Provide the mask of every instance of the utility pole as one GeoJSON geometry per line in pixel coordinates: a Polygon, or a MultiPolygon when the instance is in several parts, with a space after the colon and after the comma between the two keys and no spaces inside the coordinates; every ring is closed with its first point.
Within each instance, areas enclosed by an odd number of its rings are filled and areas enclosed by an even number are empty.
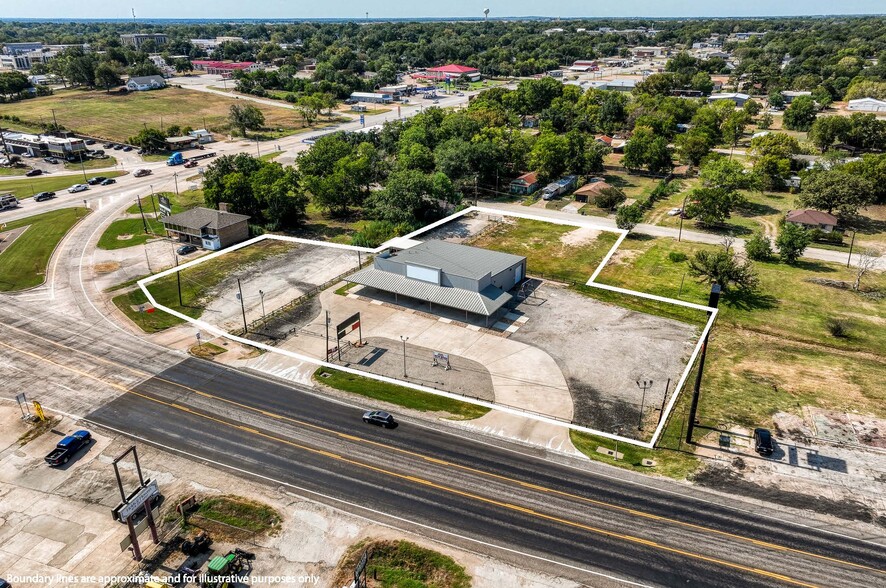
{"type": "Polygon", "coordinates": [[[256,140],[257,157],[259,157],[261,156],[260,151],[259,141],[257,137],[256,140]]]}
{"type": "Polygon", "coordinates": [[[329,361],[329,345],[328,347],[329,339],[329,329],[330,319],[329,312],[327,309],[325,312],[325,342],[326,340],[325,347],[325,361],[329,361]]]}
{"type": "Polygon", "coordinates": [[[264,298],[264,294],[263,290],[259,290],[260,297],[261,301],[262,315],[262,319],[264,320],[266,315],[265,313],[264,298]]]}
{"type": "Polygon", "coordinates": [[[142,206],[141,202],[140,197],[137,196],[137,202],[141,216],[143,221],[144,231],[146,234],[149,232],[146,220],[142,206]]]}
{"type": "Polygon", "coordinates": [[[686,200],[688,197],[688,193],[686,197],[685,196],[681,206],[680,217],[679,229],[678,236],[678,242],[681,241],[683,221],[685,214],[685,208],[686,200]]]}
{"type": "MultiPolygon", "coordinates": [[[[695,424],[700,392],[700,388],[710,331],[709,329],[702,344],[698,367],[689,414],[689,424],[686,434],[686,442],[692,444],[693,443],[693,431],[695,424]]],[[[721,292],[721,288],[719,284],[713,283],[709,297],[708,306],[713,309],[717,309],[721,292]]],[[[709,310],[708,314],[709,316],[713,313],[709,310]]]]}
{"type": "Polygon", "coordinates": [[[410,337],[405,337],[401,335],[400,338],[403,344],[403,375],[404,379],[407,378],[406,363],[406,343],[410,337]]]}
{"type": "Polygon", "coordinates": [[[238,299],[240,300],[243,319],[244,331],[244,336],[248,331],[245,312],[245,306],[243,298],[241,283],[239,278],[237,279],[238,287],[238,299]]]}
{"type": "Polygon", "coordinates": [[[638,422],[638,431],[641,431],[643,426],[643,416],[645,405],[645,401],[646,391],[654,385],[652,380],[646,381],[648,380],[637,380],[636,382],[638,387],[642,389],[642,396],[639,419],[638,422]]]}
{"type": "Polygon", "coordinates": [[[179,195],[179,191],[177,181],[178,172],[175,172],[173,175],[175,183],[175,189],[177,197],[179,195]]]}
{"type": "Polygon", "coordinates": [[[59,126],[57,122],[55,111],[55,109],[51,109],[52,114],[54,123],[54,131],[58,131],[59,130],[59,126]]]}
{"type": "Polygon", "coordinates": [[[151,190],[150,199],[155,216],[155,220],[159,216],[157,211],[155,202],[153,189],[152,185],[150,186],[151,190]]]}
{"type": "MultiPolygon", "coordinates": [[[[181,287],[181,272],[177,270],[176,273],[177,284],[179,303],[180,306],[183,306],[182,292],[181,287]]],[[[173,255],[175,262],[175,267],[178,268],[178,257],[175,251],[174,243],[170,242],[173,249],[173,255]]],[[[199,334],[198,336],[198,343],[199,341],[199,334]]]]}
{"type": "Polygon", "coordinates": [[[83,161],[83,156],[82,151],[78,153],[80,161],[81,169],[81,170],[83,174],[84,182],[88,182],[87,177],[85,171],[85,167],[83,161]]]}

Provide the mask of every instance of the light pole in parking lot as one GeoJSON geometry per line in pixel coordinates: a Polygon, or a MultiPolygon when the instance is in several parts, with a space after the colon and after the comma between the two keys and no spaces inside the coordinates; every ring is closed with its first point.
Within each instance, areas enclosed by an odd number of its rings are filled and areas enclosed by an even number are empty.
{"type": "Polygon", "coordinates": [[[178,172],[175,172],[173,175],[175,182],[175,189],[177,197],[179,195],[179,191],[177,181],[178,172]]]}
{"type": "Polygon", "coordinates": [[[404,379],[407,378],[406,363],[406,343],[410,337],[405,337],[401,335],[400,338],[403,344],[403,375],[404,379]]]}
{"type": "Polygon", "coordinates": [[[262,314],[262,318],[264,321],[265,317],[264,294],[264,292],[260,288],[259,292],[261,301],[262,314]]]}
{"type": "Polygon", "coordinates": [[[638,387],[642,389],[642,397],[640,410],[638,424],[638,430],[642,430],[643,422],[643,414],[645,406],[645,399],[646,391],[653,386],[653,380],[637,380],[636,383],[638,387]]]}
{"type": "MultiPolygon", "coordinates": [[[[619,424],[614,426],[613,430],[616,435],[621,435],[624,425],[619,424]]],[[[615,451],[614,460],[617,461],[618,459],[618,438],[615,438],[615,451]]]]}

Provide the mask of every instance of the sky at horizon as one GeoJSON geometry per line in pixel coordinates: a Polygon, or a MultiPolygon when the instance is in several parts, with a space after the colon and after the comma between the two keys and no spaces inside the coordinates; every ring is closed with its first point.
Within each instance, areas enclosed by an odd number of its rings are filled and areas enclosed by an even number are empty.
{"type": "Polygon", "coordinates": [[[375,0],[330,0],[320,3],[295,2],[291,0],[255,0],[245,3],[240,0],[221,0],[168,4],[151,0],[110,1],[106,0],[69,0],[63,2],[10,2],[0,9],[0,18],[8,19],[15,18],[131,18],[130,8],[134,8],[137,17],[145,19],[162,18],[252,18],[285,19],[324,18],[364,18],[367,11],[370,18],[405,18],[482,16],[483,8],[489,8],[492,17],[519,16],[579,17],[694,17],[759,16],[807,16],[829,14],[849,15],[886,13],[886,2],[879,0],[808,0],[798,3],[773,0],[745,0],[741,2],[722,0],[691,1],[683,0],[629,0],[607,3],[584,0],[556,0],[542,4],[529,0],[451,0],[445,3],[407,4],[375,0]]]}

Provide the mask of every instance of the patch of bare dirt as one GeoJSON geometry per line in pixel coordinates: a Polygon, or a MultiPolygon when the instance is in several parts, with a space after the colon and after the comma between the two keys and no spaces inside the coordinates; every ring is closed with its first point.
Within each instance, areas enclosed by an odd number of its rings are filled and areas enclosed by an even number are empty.
{"type": "Polygon", "coordinates": [[[107,261],[109,262],[104,262],[94,265],[93,268],[96,273],[111,273],[120,269],[121,265],[119,262],[113,261],[107,261]]]}
{"type": "Polygon", "coordinates": [[[623,249],[619,249],[611,256],[609,263],[611,265],[630,265],[636,258],[640,256],[641,252],[640,250],[623,249]]]}
{"type": "Polygon", "coordinates": [[[595,240],[601,232],[601,231],[588,227],[581,227],[560,236],[560,242],[567,246],[578,246],[586,244],[595,240]]]}
{"type": "Polygon", "coordinates": [[[126,241],[126,240],[130,240],[134,237],[133,236],[132,234],[122,234],[117,236],[117,240],[126,241]]]}

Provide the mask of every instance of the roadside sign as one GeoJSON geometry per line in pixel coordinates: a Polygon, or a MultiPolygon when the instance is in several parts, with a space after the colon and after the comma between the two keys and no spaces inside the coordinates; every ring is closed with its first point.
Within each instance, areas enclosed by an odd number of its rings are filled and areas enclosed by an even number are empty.
{"type": "Polygon", "coordinates": [[[446,371],[451,369],[449,358],[449,354],[441,352],[433,351],[433,361],[432,365],[436,367],[442,363],[446,371]]]}
{"type": "Polygon", "coordinates": [[[340,339],[344,338],[347,334],[360,327],[360,313],[358,312],[351,316],[336,327],[337,338],[340,339]]]}
{"type": "Polygon", "coordinates": [[[115,517],[120,521],[126,521],[149,501],[160,494],[156,480],[150,480],[130,497],[126,503],[120,505],[115,511],[115,517]]]}
{"type": "Polygon", "coordinates": [[[170,201],[167,196],[160,195],[158,198],[159,206],[162,213],[164,213],[164,216],[167,216],[171,214],[171,205],[170,201]]]}
{"type": "MultiPolygon", "coordinates": [[[[136,535],[139,535],[147,529],[149,523],[147,517],[146,517],[134,527],[136,535]]],[[[131,538],[128,534],[120,543],[121,552],[125,552],[132,545],[131,538]]],[[[155,520],[159,519],[159,506],[152,509],[152,514],[155,520]]]]}
{"type": "Polygon", "coordinates": [[[45,421],[46,419],[44,412],[40,403],[36,401],[33,402],[34,411],[36,415],[41,421],[45,421]]]}

